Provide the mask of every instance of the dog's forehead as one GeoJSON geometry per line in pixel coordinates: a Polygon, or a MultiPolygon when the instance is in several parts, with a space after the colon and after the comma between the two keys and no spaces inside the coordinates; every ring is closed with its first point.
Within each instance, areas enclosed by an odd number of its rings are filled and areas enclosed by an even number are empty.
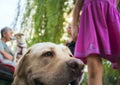
{"type": "Polygon", "coordinates": [[[36,44],[32,47],[33,51],[35,49],[37,51],[47,50],[45,51],[53,50],[60,50],[58,51],[63,50],[67,50],[67,47],[61,44],[56,44],[48,42],[44,43],[40,43],[36,44]]]}

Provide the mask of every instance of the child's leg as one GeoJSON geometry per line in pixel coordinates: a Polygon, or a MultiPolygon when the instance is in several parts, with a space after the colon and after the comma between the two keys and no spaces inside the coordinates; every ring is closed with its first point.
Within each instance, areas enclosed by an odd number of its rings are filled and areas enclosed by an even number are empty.
{"type": "Polygon", "coordinates": [[[90,57],[89,55],[87,59],[88,71],[88,85],[102,85],[102,80],[103,70],[102,61],[100,57],[96,55],[90,55],[90,57]]]}

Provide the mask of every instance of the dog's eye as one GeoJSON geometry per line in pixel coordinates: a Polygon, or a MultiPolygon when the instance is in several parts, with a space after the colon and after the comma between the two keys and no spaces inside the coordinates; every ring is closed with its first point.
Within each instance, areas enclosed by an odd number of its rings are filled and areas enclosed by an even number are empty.
{"type": "Polygon", "coordinates": [[[54,56],[54,53],[50,51],[49,51],[45,53],[44,52],[43,56],[54,56]]]}
{"type": "Polygon", "coordinates": [[[73,55],[71,54],[68,55],[71,57],[73,57],[73,55]]]}

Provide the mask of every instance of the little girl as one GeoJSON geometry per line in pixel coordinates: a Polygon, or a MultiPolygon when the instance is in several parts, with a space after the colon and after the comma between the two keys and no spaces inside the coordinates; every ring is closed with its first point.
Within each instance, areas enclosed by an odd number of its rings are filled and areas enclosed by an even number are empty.
{"type": "Polygon", "coordinates": [[[103,70],[102,61],[101,59],[103,58],[108,60],[112,62],[113,68],[120,70],[120,30],[120,16],[117,9],[117,5],[119,2],[119,0],[118,1],[116,0],[77,0],[73,12],[73,23],[72,36],[74,40],[77,40],[76,43],[74,55],[75,57],[80,59],[85,63],[88,65],[88,85],[102,85],[102,80],[103,70]],[[79,20],[79,16],[80,10],[82,13],[79,20]],[[78,20],[79,22],[80,20],[79,28],[78,26],[78,20]]]}

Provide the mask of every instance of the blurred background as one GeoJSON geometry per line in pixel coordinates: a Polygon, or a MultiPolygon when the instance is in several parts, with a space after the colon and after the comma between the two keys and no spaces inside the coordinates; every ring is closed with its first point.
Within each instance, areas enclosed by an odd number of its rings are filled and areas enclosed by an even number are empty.
{"type": "MultiPolygon", "coordinates": [[[[68,36],[66,30],[67,27],[70,23],[71,25],[72,17],[72,11],[74,6],[75,0],[0,0],[0,29],[6,26],[12,27],[15,32],[15,33],[20,32],[24,33],[25,37],[26,35],[26,40],[28,47],[29,47],[34,44],[40,42],[48,42],[61,43],[65,44],[66,40],[68,36]]],[[[117,85],[118,74],[117,71],[112,69],[111,64],[109,61],[103,60],[104,68],[104,75],[103,79],[104,85],[117,85]]],[[[84,79],[81,85],[87,85],[87,70],[86,68],[84,79]]]]}

